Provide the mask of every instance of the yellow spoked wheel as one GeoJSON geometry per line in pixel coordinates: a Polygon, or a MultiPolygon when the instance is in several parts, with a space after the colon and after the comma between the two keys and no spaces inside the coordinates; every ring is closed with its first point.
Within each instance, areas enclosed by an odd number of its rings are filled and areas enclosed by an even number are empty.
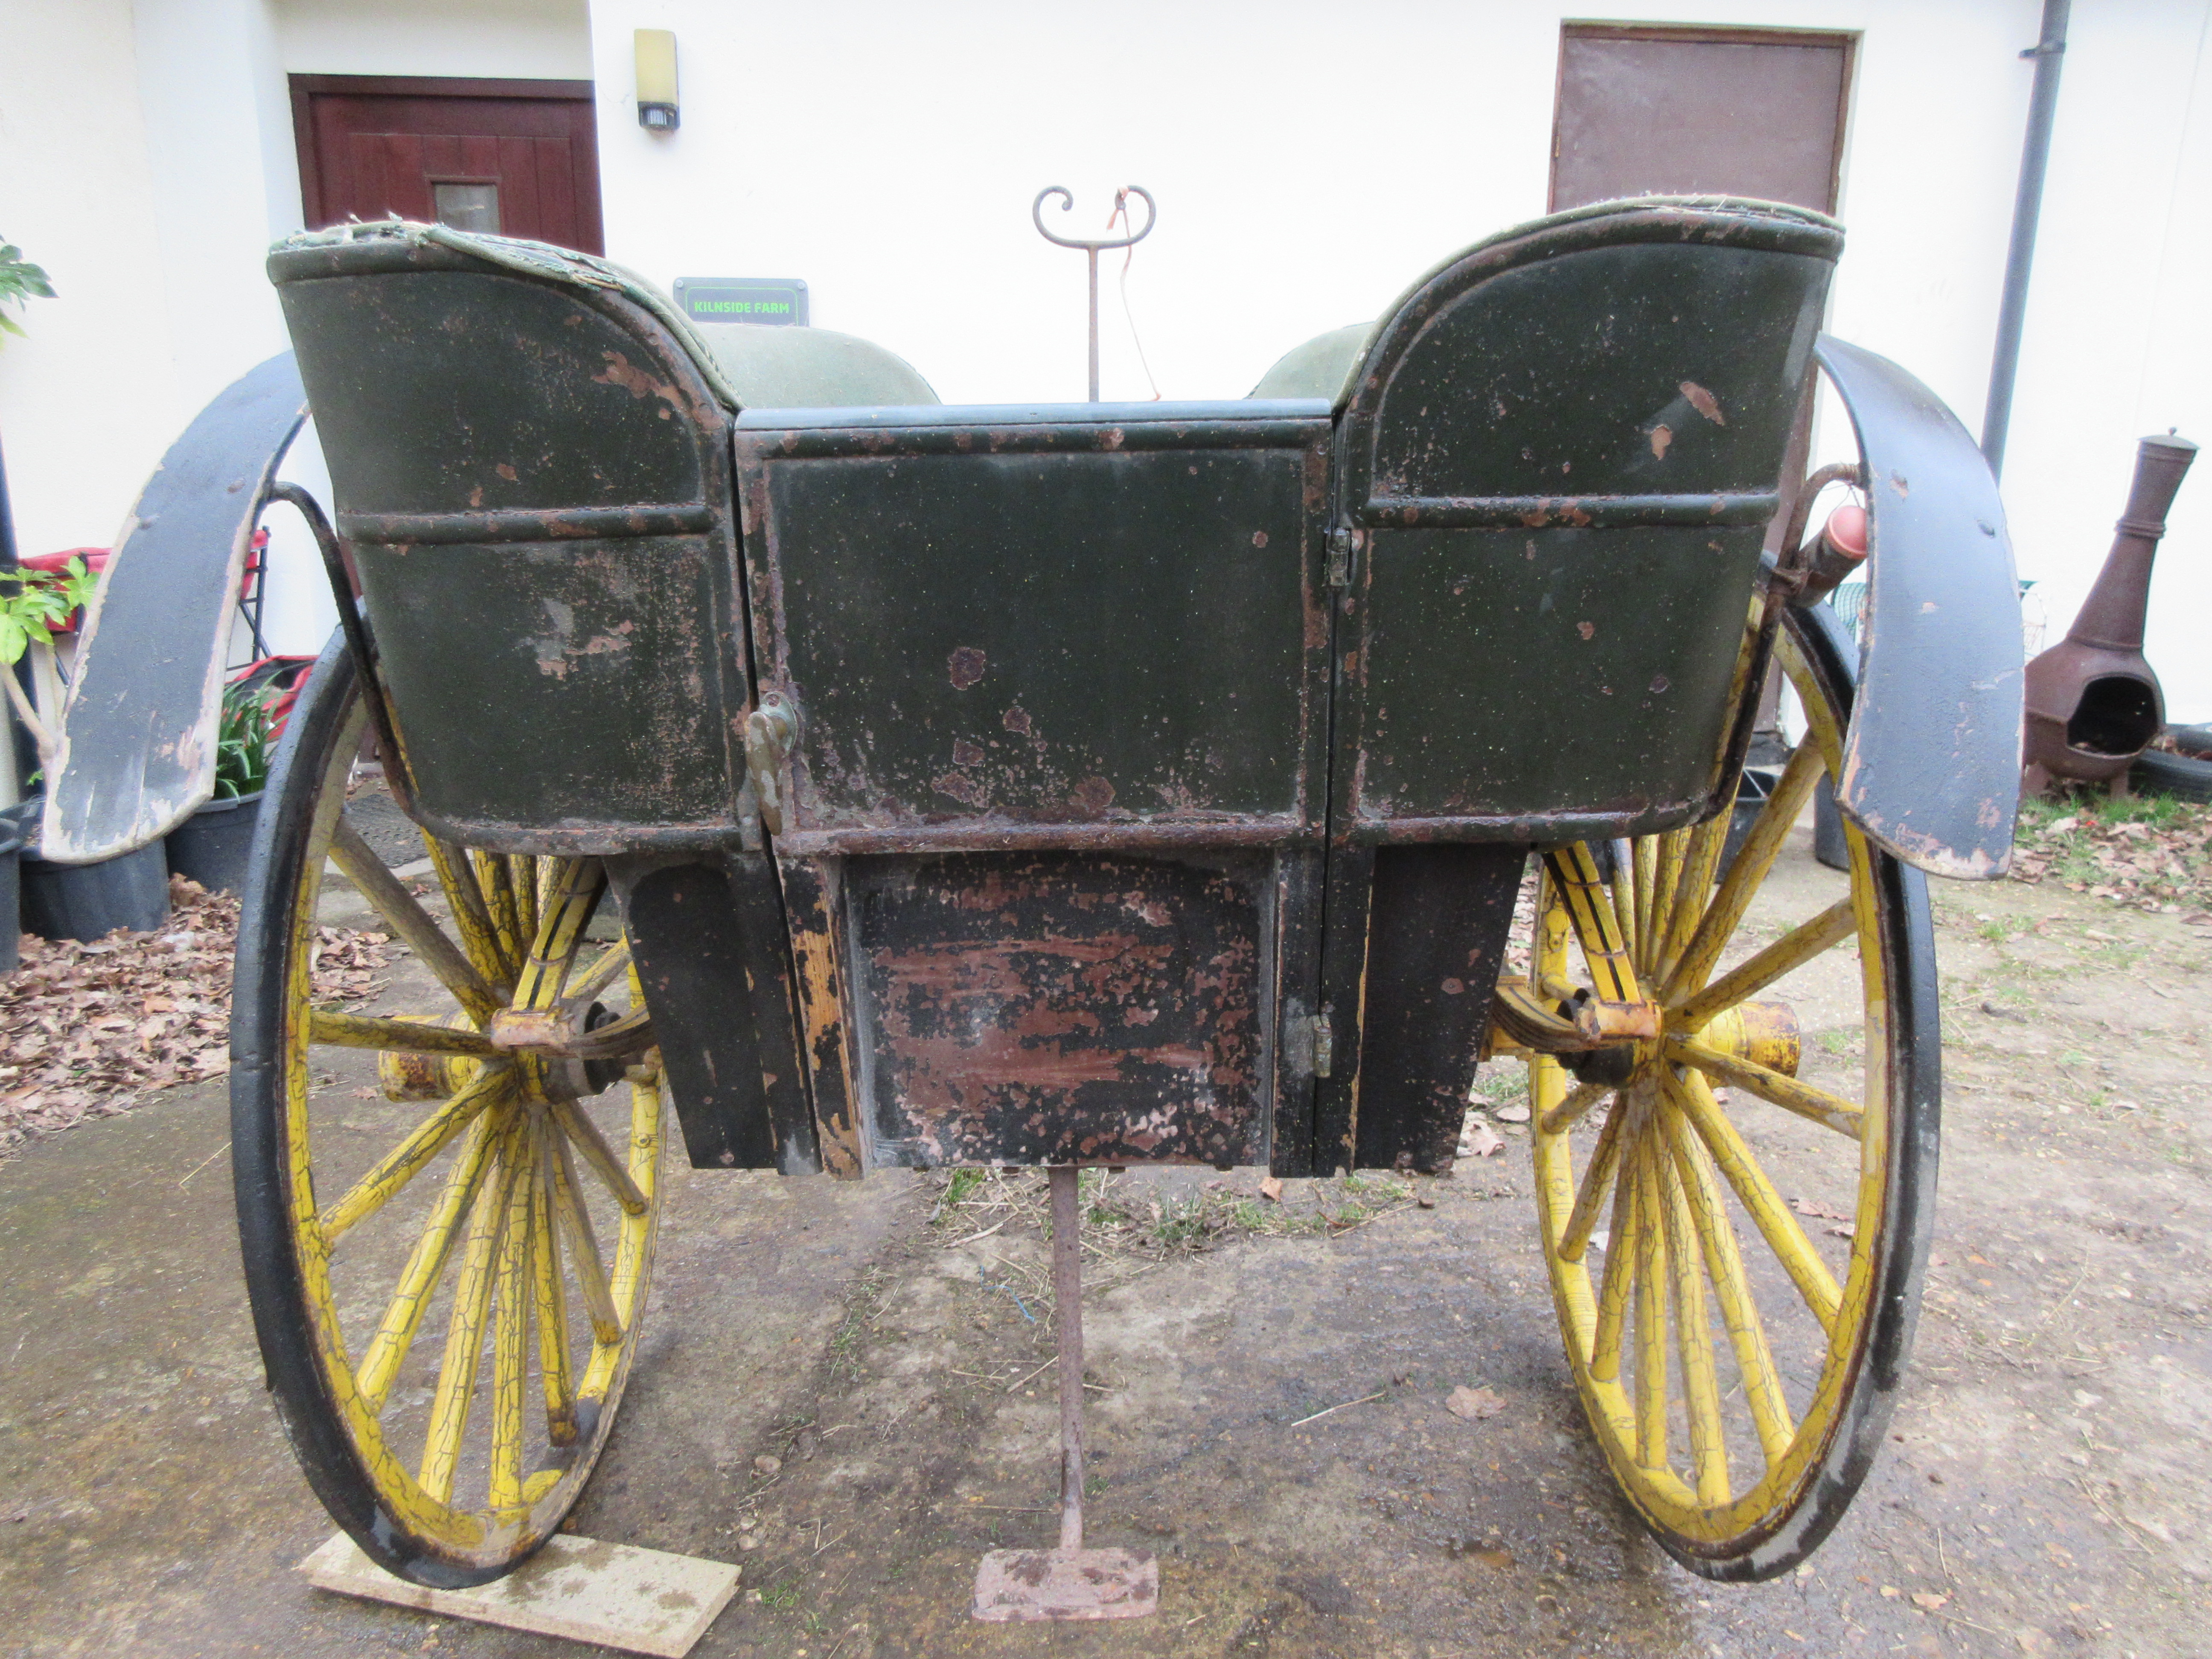
{"type": "Polygon", "coordinates": [[[1802,1560],[1838,1521],[1869,1467],[1909,1346],[1932,1214],[1939,1106],[1939,1032],[1932,945],[1923,880],[1847,826],[1848,872],[1777,857],[1820,777],[1838,771],[1850,695],[1850,643],[1825,611],[1791,612],[1776,649],[1808,726],[1735,859],[1723,868],[1729,817],[1650,838],[1551,849],[1542,860],[1527,980],[1501,985],[1498,1020],[1505,1042],[1527,1048],[1540,1237],[1575,1385],[1620,1486],[1664,1547],[1690,1568],[1712,1578],[1765,1578],[1802,1560]]]}
{"type": "Polygon", "coordinates": [[[266,796],[241,926],[234,1005],[234,1158],[245,1267],[270,1384],[310,1483],[338,1523],[381,1565],[419,1583],[451,1588],[498,1577],[544,1541],[575,1501],[609,1434],[636,1343],[658,1224],[663,1117],[656,1051],[624,943],[588,939],[605,884],[596,860],[498,855],[427,840],[434,896],[418,899],[369,848],[345,817],[347,780],[367,720],[352,660],[336,647],[325,652],[291,721],[266,796]],[[326,866],[337,865],[381,922],[440,982],[439,1005],[377,1018],[315,1006],[312,980],[326,866]],[[374,1053],[375,1086],[354,1088],[320,1070],[374,1053]]]}

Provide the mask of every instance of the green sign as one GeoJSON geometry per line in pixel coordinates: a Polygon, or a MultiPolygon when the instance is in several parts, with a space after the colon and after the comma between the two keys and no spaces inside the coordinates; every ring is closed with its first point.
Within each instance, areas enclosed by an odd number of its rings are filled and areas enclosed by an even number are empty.
{"type": "Polygon", "coordinates": [[[690,322],[702,324],[740,324],[776,325],[806,325],[809,320],[807,285],[799,279],[722,278],[680,277],[674,285],[678,307],[690,322]]]}

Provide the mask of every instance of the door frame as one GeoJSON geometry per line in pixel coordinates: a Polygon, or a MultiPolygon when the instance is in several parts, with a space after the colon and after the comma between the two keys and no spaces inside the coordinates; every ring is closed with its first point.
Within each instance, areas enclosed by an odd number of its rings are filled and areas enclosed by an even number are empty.
{"type": "MultiPolygon", "coordinates": [[[[288,76],[304,218],[310,229],[330,218],[324,207],[322,169],[312,109],[316,94],[364,96],[595,100],[594,82],[583,80],[295,74],[288,76]]],[[[602,217],[595,143],[585,161],[589,185],[595,218],[602,217]]]]}
{"type": "Polygon", "coordinates": [[[1553,131],[1547,155],[1547,213],[1557,211],[1557,166],[1560,152],[1565,63],[1570,40],[1675,41],[1688,43],[1837,46],[1843,52],[1843,70],[1838,90],[1834,143],[1825,211],[1833,216],[1838,206],[1860,34],[1855,31],[1674,24],[1626,24],[1565,21],[1561,24],[1555,78],[1553,131]]]}

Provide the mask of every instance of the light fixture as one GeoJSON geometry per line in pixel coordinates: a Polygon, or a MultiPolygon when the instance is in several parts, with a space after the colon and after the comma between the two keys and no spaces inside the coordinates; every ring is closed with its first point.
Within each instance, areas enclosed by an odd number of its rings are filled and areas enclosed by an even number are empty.
{"type": "Polygon", "coordinates": [[[672,30],[639,28],[635,31],[635,96],[640,125],[656,132],[673,131],[680,124],[676,37],[672,30]]]}

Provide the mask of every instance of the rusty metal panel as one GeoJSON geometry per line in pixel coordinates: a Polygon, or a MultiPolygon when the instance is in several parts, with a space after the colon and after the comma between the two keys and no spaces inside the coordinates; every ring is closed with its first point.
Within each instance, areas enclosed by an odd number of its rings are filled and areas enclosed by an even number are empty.
{"type": "Polygon", "coordinates": [[[1434,1174],[1451,1169],[1527,859],[1522,847],[1493,843],[1382,847],[1375,853],[1363,1001],[1357,1038],[1359,1054],[1353,1166],[1434,1174]]]}
{"type": "Polygon", "coordinates": [[[1272,1000],[1273,886],[1268,860],[1231,854],[1155,858],[1048,852],[853,860],[846,868],[858,1032],[872,1164],[1204,1163],[1223,1167],[1267,1162],[1271,1086],[1264,1013],[1272,1000]]]}
{"type": "Polygon", "coordinates": [[[785,859],[779,866],[800,1020],[800,1052],[807,1067],[822,1166],[827,1172],[842,1179],[858,1179],[866,1170],[853,1079],[856,1070],[850,1045],[849,1000],[842,962],[843,937],[840,919],[842,870],[840,861],[785,859]]]}
{"type": "Polygon", "coordinates": [[[1744,625],[1796,411],[1810,379],[1818,322],[1841,234],[1820,216],[1765,204],[1652,202],[1589,210],[1496,238],[1432,274],[1379,328],[1362,364],[1340,431],[1335,514],[1352,575],[1338,623],[1333,838],[1543,841],[1652,830],[1715,809],[1744,625]]]}
{"type": "Polygon", "coordinates": [[[1561,529],[1522,532],[1450,530],[1371,532],[1361,586],[1357,647],[1345,652],[1347,749],[1342,818],[1350,832],[1384,837],[1559,839],[1563,813],[1581,812],[1623,833],[1698,815],[1712,787],[1731,710],[1729,696],[1759,563],[1761,528],[1707,530],[1653,526],[1632,532],[1561,529]]]}
{"type": "Polygon", "coordinates": [[[1328,425],[1301,405],[1228,404],[1127,411],[1081,405],[1022,411],[902,410],[791,427],[788,411],[749,416],[737,434],[761,689],[795,708],[799,732],[782,776],[787,854],[892,851],[970,846],[1272,842],[1312,835],[1322,811],[1328,627],[1320,581],[1328,425]]]}
{"type": "Polygon", "coordinates": [[[797,1035],[781,905],[764,854],[737,852],[721,861],[656,865],[616,860],[610,872],[623,897],[623,922],[662,1054],[668,1086],[691,1164],[702,1168],[775,1168],[786,1174],[810,1173],[821,1168],[797,1035]]]}

